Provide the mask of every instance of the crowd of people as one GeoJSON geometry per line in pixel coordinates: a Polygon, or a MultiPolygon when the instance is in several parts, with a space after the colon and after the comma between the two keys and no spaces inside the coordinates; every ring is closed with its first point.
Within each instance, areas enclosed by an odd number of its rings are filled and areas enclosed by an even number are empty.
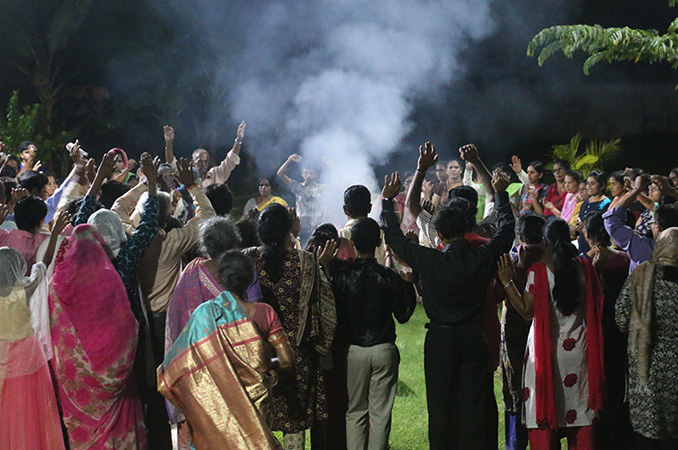
{"type": "Polygon", "coordinates": [[[49,449],[171,449],[173,427],[179,449],[303,449],[309,429],[312,449],[384,450],[388,447],[400,360],[394,320],[406,324],[420,302],[428,319],[423,355],[430,449],[497,449],[499,412],[494,392],[494,373],[501,369],[506,449],[558,449],[564,437],[571,449],[678,449],[678,206],[678,167],[665,176],[630,168],[608,174],[572,170],[568,161],[532,162],[525,167],[516,155],[488,170],[474,145],[461,146],[458,158],[443,162],[430,142],[420,146],[416,168],[403,182],[397,172],[386,176],[380,197],[363,185],[345,186],[343,211],[348,221],[342,228],[324,221],[325,191],[320,172],[295,153],[277,171],[277,180],[294,194],[296,209],[273,193],[274,176],[257,178],[257,193],[244,206],[241,220],[233,221],[234,197],[226,182],[239,163],[246,124],[242,122],[227,157],[215,166],[207,150],[195,149],[190,160],[174,158],[174,129],[165,125],[165,160],[143,153],[137,162],[115,147],[96,162],[75,142],[66,146],[74,166],[60,183],[36,159],[36,146],[27,140],[14,155],[0,143],[0,437],[2,448],[49,449]],[[381,210],[381,224],[369,217],[374,208],[381,210]],[[300,168],[302,181],[294,180],[293,168],[300,168]]]}

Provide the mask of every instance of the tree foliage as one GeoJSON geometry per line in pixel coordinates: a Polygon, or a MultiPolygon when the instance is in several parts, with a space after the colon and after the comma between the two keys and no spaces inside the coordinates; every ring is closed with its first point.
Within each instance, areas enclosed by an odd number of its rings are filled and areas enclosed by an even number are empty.
{"type": "Polygon", "coordinates": [[[586,145],[583,152],[580,153],[581,141],[581,134],[577,134],[572,138],[568,144],[563,144],[553,145],[551,156],[554,160],[565,160],[570,162],[571,168],[580,171],[585,177],[593,170],[604,171],[604,164],[610,161],[619,154],[621,140],[617,139],[606,141],[591,140],[586,145]]]}
{"type": "MultiPolygon", "coordinates": [[[[661,35],[657,30],[642,30],[625,27],[604,28],[599,25],[560,25],[544,29],[533,38],[528,47],[527,54],[534,57],[538,50],[538,62],[540,66],[553,54],[560,52],[571,59],[575,52],[582,52],[589,55],[583,66],[584,73],[588,75],[591,67],[602,61],[612,62],[617,61],[630,61],[636,63],[642,61],[651,63],[666,62],[673,68],[678,68],[678,17],[670,25],[666,33],[661,35]]],[[[678,5],[678,0],[669,0],[670,7],[678,5]]]]}
{"type": "Polygon", "coordinates": [[[18,91],[14,91],[8,103],[5,119],[0,117],[0,140],[14,153],[18,152],[19,146],[21,142],[35,139],[37,119],[40,109],[40,104],[35,104],[22,107],[20,104],[18,91]]]}

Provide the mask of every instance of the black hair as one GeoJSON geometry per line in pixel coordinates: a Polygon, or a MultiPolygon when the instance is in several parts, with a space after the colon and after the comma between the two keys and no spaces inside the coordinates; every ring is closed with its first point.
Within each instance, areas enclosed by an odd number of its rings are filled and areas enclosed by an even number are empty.
{"type": "Polygon", "coordinates": [[[353,185],[346,189],[343,197],[344,201],[344,205],[349,216],[352,218],[366,217],[369,213],[371,209],[371,195],[368,189],[362,185],[353,185]]]}
{"type": "Polygon", "coordinates": [[[477,207],[478,199],[478,194],[476,190],[469,186],[462,185],[454,188],[449,191],[449,198],[453,198],[458,197],[463,198],[467,200],[477,207]]]}
{"type": "Polygon", "coordinates": [[[601,189],[601,191],[604,191],[606,187],[607,182],[607,178],[605,174],[603,172],[599,171],[593,171],[588,174],[587,179],[591,178],[595,179],[598,184],[600,185],[601,189]]]}
{"type": "Polygon", "coordinates": [[[167,221],[163,229],[167,233],[174,229],[183,228],[183,224],[179,218],[172,216],[170,216],[167,221]]]}
{"type": "Polygon", "coordinates": [[[467,224],[466,231],[470,232],[476,224],[476,218],[478,210],[476,205],[475,205],[465,198],[461,197],[453,197],[447,202],[445,206],[449,208],[455,208],[462,212],[465,218],[467,224]]]}
{"type": "Polygon", "coordinates": [[[532,166],[535,171],[543,175],[546,171],[545,167],[541,161],[533,161],[526,167],[528,167],[532,166]]]}
{"type": "Polygon", "coordinates": [[[517,233],[521,241],[529,245],[543,244],[544,240],[544,227],[546,223],[546,219],[542,216],[534,213],[528,213],[519,217],[517,225],[517,233]]]}
{"type": "Polygon", "coordinates": [[[19,151],[22,152],[28,149],[30,145],[34,145],[35,146],[34,142],[30,141],[24,141],[20,143],[19,147],[19,151]]]}
{"type": "Polygon", "coordinates": [[[0,181],[4,186],[4,196],[0,202],[1,203],[9,204],[11,200],[11,193],[13,188],[14,190],[17,186],[16,180],[14,178],[6,177],[0,177],[0,181]]]}
{"type": "Polygon", "coordinates": [[[18,229],[24,231],[32,231],[41,225],[47,214],[47,206],[41,198],[32,196],[21,198],[14,207],[15,221],[18,229]]]}
{"type": "Polygon", "coordinates": [[[617,170],[619,171],[612,172],[609,176],[608,178],[612,178],[623,185],[624,183],[624,179],[625,175],[624,171],[620,170],[617,170]]]}
{"type": "Polygon", "coordinates": [[[514,182],[516,178],[516,174],[515,173],[510,167],[507,163],[502,162],[498,162],[500,163],[497,163],[493,166],[492,171],[493,172],[498,169],[504,174],[506,175],[511,182],[514,182]]]}
{"type": "Polygon", "coordinates": [[[603,211],[591,211],[584,218],[584,226],[590,238],[598,244],[606,247],[611,244],[610,237],[606,230],[605,231],[603,216],[603,211]]]}
{"type": "Polygon", "coordinates": [[[285,256],[286,244],[289,239],[289,235],[292,225],[292,219],[286,207],[276,203],[267,205],[260,215],[258,225],[258,233],[264,247],[262,255],[264,262],[264,269],[268,273],[269,279],[275,283],[279,280],[282,273],[283,261],[285,256]]]}
{"type": "Polygon", "coordinates": [[[467,222],[464,214],[459,208],[450,208],[446,207],[439,210],[435,215],[433,219],[433,223],[438,233],[447,240],[464,235],[467,229],[467,222]]]}
{"type": "Polygon", "coordinates": [[[247,301],[247,290],[254,280],[254,266],[251,259],[238,250],[230,250],[223,253],[218,259],[219,271],[219,280],[222,287],[230,292],[243,301],[247,301]]]}
{"type": "Polygon", "coordinates": [[[376,221],[370,218],[365,217],[357,220],[351,227],[351,238],[357,251],[361,253],[368,254],[373,253],[380,244],[381,242],[381,237],[380,228],[376,221]]]}
{"type": "MultiPolygon", "coordinates": [[[[84,198],[85,197],[78,197],[69,201],[65,206],[65,211],[71,215],[71,225],[75,226],[76,219],[82,203],[84,198]]],[[[92,204],[93,208],[93,213],[104,207],[98,200],[94,200],[92,204]]]]}
{"type": "Polygon", "coordinates": [[[583,175],[580,171],[576,170],[568,170],[566,174],[566,178],[568,176],[574,179],[577,184],[578,185],[582,183],[583,181],[583,175]]]}
{"type": "Polygon", "coordinates": [[[632,181],[634,181],[636,177],[640,176],[640,175],[644,174],[644,173],[643,169],[639,168],[635,167],[637,168],[631,168],[628,172],[624,171],[625,175],[632,181]]]}
{"type": "Polygon", "coordinates": [[[30,194],[35,196],[39,196],[41,192],[48,183],[49,181],[46,175],[42,173],[32,170],[28,170],[21,174],[17,177],[17,181],[20,188],[24,188],[28,190],[30,194]]]}
{"type": "Polygon", "coordinates": [[[116,200],[130,190],[130,187],[123,183],[118,181],[112,180],[108,180],[101,185],[99,200],[103,206],[107,209],[111,209],[116,200]]]}
{"type": "Polygon", "coordinates": [[[315,227],[313,230],[311,235],[305,246],[305,250],[314,254],[315,255],[317,253],[318,249],[324,247],[327,241],[334,240],[339,246],[340,240],[336,227],[330,223],[325,223],[315,227]]]}
{"type": "Polygon", "coordinates": [[[240,237],[240,246],[243,248],[247,248],[261,245],[258,234],[256,220],[253,219],[247,216],[243,216],[235,225],[240,237]]]}
{"type": "Polygon", "coordinates": [[[205,194],[208,198],[217,214],[221,216],[225,216],[229,214],[233,206],[233,195],[227,184],[211,184],[205,190],[205,194]]]}
{"type": "Polygon", "coordinates": [[[567,171],[568,171],[571,169],[571,165],[569,161],[564,159],[557,159],[553,161],[554,166],[557,164],[561,165],[561,167],[567,171]]]}
{"type": "Polygon", "coordinates": [[[553,291],[553,295],[556,306],[562,314],[568,315],[574,312],[580,303],[580,299],[581,287],[579,281],[580,270],[579,269],[580,265],[577,259],[578,252],[570,240],[570,229],[568,223],[561,219],[556,219],[547,223],[544,229],[544,237],[547,244],[551,249],[553,256],[555,279],[555,285],[553,291]]]}
{"type": "Polygon", "coordinates": [[[654,213],[654,219],[662,230],[665,230],[669,228],[678,226],[678,209],[675,205],[671,204],[661,205],[657,207],[654,213]]]}
{"type": "Polygon", "coordinates": [[[7,165],[0,172],[0,177],[5,177],[16,178],[18,172],[17,171],[13,166],[7,165]]]}

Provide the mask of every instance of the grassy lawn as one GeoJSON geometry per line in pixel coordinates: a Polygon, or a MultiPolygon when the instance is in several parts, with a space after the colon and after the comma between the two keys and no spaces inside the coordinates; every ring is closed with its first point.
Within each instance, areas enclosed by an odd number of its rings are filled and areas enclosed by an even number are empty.
{"type": "MultiPolygon", "coordinates": [[[[397,324],[397,344],[400,351],[401,361],[399,368],[398,392],[394,406],[392,428],[390,440],[392,450],[428,450],[427,427],[428,423],[423,363],[424,357],[424,341],[426,330],[423,325],[428,321],[422,306],[418,306],[409,322],[405,324],[397,324]]],[[[498,443],[500,449],[505,449],[503,407],[501,389],[501,378],[498,370],[495,376],[495,397],[498,403],[499,415],[498,443]]],[[[310,450],[310,436],[307,431],[306,449],[310,450]]],[[[567,448],[564,439],[561,448],[567,448]]],[[[281,432],[276,434],[281,440],[281,432]]]]}

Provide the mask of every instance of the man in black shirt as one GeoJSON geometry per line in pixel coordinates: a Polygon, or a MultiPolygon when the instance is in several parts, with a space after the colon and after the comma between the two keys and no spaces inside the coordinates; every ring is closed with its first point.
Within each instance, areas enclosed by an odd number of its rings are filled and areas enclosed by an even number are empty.
{"type": "Polygon", "coordinates": [[[351,265],[341,271],[334,279],[334,290],[338,324],[345,327],[350,344],[347,359],[348,410],[346,416],[347,450],[387,449],[391,423],[391,413],[395,397],[398,375],[399,353],[395,343],[396,336],[393,315],[401,323],[408,322],[416,305],[414,288],[394,270],[378,264],[375,258],[375,249],[381,242],[379,225],[371,218],[360,218],[351,227],[351,244],[355,247],[357,258],[351,265]],[[369,442],[366,448],[366,426],[369,418],[369,442]]]}
{"type": "MultiPolygon", "coordinates": [[[[442,251],[417,245],[402,234],[393,207],[393,199],[399,191],[400,180],[396,173],[387,182],[382,192],[383,199],[382,220],[387,228],[385,236],[387,245],[421,277],[423,304],[430,321],[425,344],[425,369],[429,423],[429,446],[433,450],[484,448],[484,410],[489,399],[483,385],[488,370],[488,349],[481,324],[484,312],[485,294],[489,281],[494,274],[499,256],[509,251],[514,237],[514,219],[505,190],[509,182],[501,178],[492,179],[492,184],[495,191],[495,209],[499,212],[498,232],[488,243],[473,249],[463,237],[467,226],[463,211],[452,208],[443,208],[437,212],[434,221],[438,236],[444,247],[442,251]]],[[[424,177],[427,169],[437,162],[437,154],[428,142],[420,152],[416,177],[424,177]]],[[[481,164],[474,146],[465,146],[473,149],[463,157],[474,164],[481,164]]]]}

